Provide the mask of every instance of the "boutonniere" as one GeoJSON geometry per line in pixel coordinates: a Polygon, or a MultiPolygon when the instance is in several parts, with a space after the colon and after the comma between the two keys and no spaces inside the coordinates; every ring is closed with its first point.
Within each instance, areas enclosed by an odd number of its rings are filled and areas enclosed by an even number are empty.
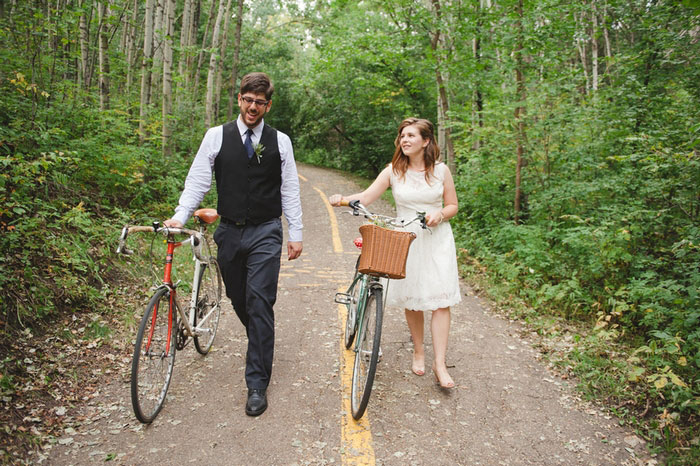
{"type": "Polygon", "coordinates": [[[265,148],[262,144],[259,143],[254,146],[254,153],[257,158],[257,160],[259,164],[261,163],[261,159],[263,155],[263,150],[264,152],[265,148]]]}

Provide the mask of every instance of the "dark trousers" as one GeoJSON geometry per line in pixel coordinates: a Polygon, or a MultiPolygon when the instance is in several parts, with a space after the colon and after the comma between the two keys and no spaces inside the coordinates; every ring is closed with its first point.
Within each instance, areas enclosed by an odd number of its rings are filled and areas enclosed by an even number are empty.
{"type": "Polygon", "coordinates": [[[238,226],[221,222],[214,234],[214,239],[218,247],[218,260],[225,286],[227,295],[231,300],[237,315],[244,326],[248,337],[248,346],[246,358],[246,384],[249,389],[266,389],[270,380],[274,351],[274,314],[273,307],[276,301],[282,244],[282,228],[281,219],[277,218],[257,225],[248,224],[243,226],[238,226]]]}

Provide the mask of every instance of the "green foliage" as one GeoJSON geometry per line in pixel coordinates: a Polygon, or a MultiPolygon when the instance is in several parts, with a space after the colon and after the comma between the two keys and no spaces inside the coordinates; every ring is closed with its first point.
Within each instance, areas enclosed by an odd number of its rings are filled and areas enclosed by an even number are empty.
{"type": "MultiPolygon", "coordinates": [[[[670,451],[696,438],[700,407],[700,124],[700,62],[698,1],[610,1],[598,3],[546,1],[526,2],[521,16],[514,2],[443,2],[438,16],[433,3],[404,0],[329,1],[304,4],[266,0],[245,11],[237,78],[250,71],[268,71],[276,86],[269,123],[292,136],[297,159],[373,177],[391,158],[397,124],[408,115],[437,120],[436,70],[442,74],[450,106],[449,123],[456,153],[455,174],[461,213],[451,222],[458,242],[474,262],[486,266],[506,295],[535,309],[522,315],[545,328],[557,319],[584,322],[592,331],[578,338],[565,363],[576,375],[585,394],[627,407],[630,400],[644,414],[648,439],[670,451]],[[516,144],[523,143],[520,225],[514,223],[516,144]],[[513,109],[524,107],[525,137],[521,142],[513,109]],[[526,87],[522,102],[514,77],[518,65],[526,87]],[[592,39],[598,47],[597,82],[593,78],[592,39]],[[523,64],[515,60],[522,45],[523,64]]],[[[99,111],[96,70],[88,83],[78,68],[81,59],[79,21],[82,8],[90,34],[88,63],[93,67],[97,56],[94,40],[99,20],[90,2],[70,2],[60,11],[46,2],[0,2],[0,323],[6,331],[47,322],[62,314],[108,307],[118,291],[109,284],[137,266],[112,254],[119,225],[169,218],[202,135],[207,66],[174,77],[172,158],[161,157],[162,118],[157,74],[151,104],[146,110],[146,141],[140,146],[137,135],[139,106],[138,72],[128,84],[125,76],[142,57],[127,57],[120,18],[134,2],[115,1],[104,25],[110,28],[111,110],[99,111]],[[188,79],[200,84],[185,90],[188,79]]],[[[110,326],[97,319],[87,329],[88,338],[109,338],[110,326]]],[[[211,52],[200,48],[209,2],[203,2],[195,54],[211,52]]],[[[228,85],[223,86],[216,123],[222,123],[229,103],[228,85]]],[[[12,391],[13,381],[3,360],[0,391],[12,391]]],[[[227,83],[234,50],[223,50],[224,79],[227,83]]],[[[214,193],[203,202],[212,206],[214,193]]]]}
{"type": "Polygon", "coordinates": [[[431,104],[431,93],[425,86],[430,80],[430,71],[419,63],[423,50],[427,45],[427,37],[412,39],[410,44],[405,43],[410,31],[402,29],[407,25],[393,25],[379,12],[362,5],[350,4],[341,9],[331,9],[322,13],[328,15],[324,21],[313,29],[317,45],[306,56],[313,58],[305,67],[303,78],[298,80],[292,88],[292,99],[297,105],[292,116],[295,145],[300,148],[300,160],[346,170],[374,177],[392,159],[397,126],[405,117],[418,115],[432,117],[436,109],[431,104]]]}

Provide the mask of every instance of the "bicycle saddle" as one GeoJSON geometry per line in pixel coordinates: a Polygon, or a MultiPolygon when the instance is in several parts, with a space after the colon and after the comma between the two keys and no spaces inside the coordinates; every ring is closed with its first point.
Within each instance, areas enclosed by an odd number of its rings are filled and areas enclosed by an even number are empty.
{"type": "Polygon", "coordinates": [[[199,209],[195,211],[193,215],[195,219],[207,224],[211,224],[215,222],[219,217],[218,213],[217,213],[216,209],[210,208],[205,208],[203,209],[199,209]]]}

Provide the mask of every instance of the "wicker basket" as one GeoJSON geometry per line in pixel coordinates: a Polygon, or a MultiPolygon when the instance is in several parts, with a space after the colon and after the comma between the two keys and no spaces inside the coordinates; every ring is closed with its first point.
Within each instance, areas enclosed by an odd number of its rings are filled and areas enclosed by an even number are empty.
{"type": "Polygon", "coordinates": [[[362,236],[362,250],[358,267],[359,272],[367,274],[395,279],[403,279],[406,275],[406,264],[409,248],[412,242],[416,237],[416,233],[401,231],[391,230],[371,224],[360,226],[359,230],[362,236]]]}

